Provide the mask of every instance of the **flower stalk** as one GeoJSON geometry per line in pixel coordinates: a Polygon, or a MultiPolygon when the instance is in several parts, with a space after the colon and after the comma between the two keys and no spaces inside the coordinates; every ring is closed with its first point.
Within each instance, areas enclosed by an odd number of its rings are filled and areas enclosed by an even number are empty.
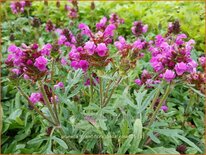
{"type": "Polygon", "coordinates": [[[57,124],[52,121],[46,116],[36,107],[35,107],[31,101],[30,102],[29,98],[22,90],[18,85],[17,88],[20,92],[24,98],[26,98],[29,104],[32,108],[34,108],[35,111],[45,119],[52,124],[56,126],[57,124]]]}
{"type": "MultiPolygon", "coordinates": [[[[160,109],[163,104],[169,95],[169,94],[171,90],[171,84],[169,84],[166,89],[165,93],[161,99],[158,105],[151,118],[147,126],[148,130],[150,128],[154,121],[156,117],[156,116],[160,109]]],[[[142,147],[145,143],[147,139],[148,135],[147,137],[148,131],[146,131],[144,138],[142,141],[142,142],[140,146],[142,147]]]]}
{"type": "MultiPolygon", "coordinates": [[[[52,117],[56,123],[59,122],[54,113],[50,104],[50,102],[48,98],[43,85],[41,81],[39,81],[40,90],[41,90],[43,97],[44,100],[49,110],[52,117]]],[[[59,127],[59,124],[58,125],[59,127]]]]}

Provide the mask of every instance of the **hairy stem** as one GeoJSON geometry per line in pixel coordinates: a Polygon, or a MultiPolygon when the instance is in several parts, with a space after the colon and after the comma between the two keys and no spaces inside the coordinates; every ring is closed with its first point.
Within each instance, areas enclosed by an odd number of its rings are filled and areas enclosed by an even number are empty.
{"type": "Polygon", "coordinates": [[[103,103],[103,92],[102,83],[102,79],[103,78],[99,77],[99,81],[100,93],[100,107],[102,107],[103,103]]]}
{"type": "Polygon", "coordinates": [[[32,101],[30,101],[28,96],[24,93],[20,87],[18,86],[17,88],[20,92],[24,98],[26,98],[29,104],[32,108],[34,108],[35,111],[45,119],[52,124],[56,126],[58,124],[56,124],[43,114],[38,108],[33,105],[34,104],[30,102],[32,101]]]}
{"type": "Polygon", "coordinates": [[[94,102],[93,101],[93,85],[92,72],[90,75],[90,103],[94,102]]]}
{"type": "Polygon", "coordinates": [[[39,81],[40,90],[41,90],[43,97],[44,100],[50,112],[52,117],[57,124],[58,122],[57,118],[56,118],[54,113],[50,104],[50,102],[48,98],[43,85],[41,81],[39,81]]]}
{"type": "Polygon", "coordinates": [[[155,103],[156,103],[158,98],[160,94],[160,89],[158,89],[151,104],[150,108],[153,109],[155,105],[155,103]]]}
{"type": "Polygon", "coordinates": [[[106,98],[107,98],[110,87],[113,81],[114,80],[110,80],[108,85],[107,86],[104,97],[103,102],[104,104],[106,100],[106,98]]]}
{"type": "Polygon", "coordinates": [[[164,102],[168,96],[170,92],[171,85],[168,85],[168,86],[164,95],[160,101],[156,109],[151,118],[149,124],[148,122],[148,127],[150,127],[154,121],[154,120],[156,116],[156,115],[160,109],[164,102]]]}
{"type": "MultiPolygon", "coordinates": [[[[171,90],[171,85],[172,84],[168,85],[164,95],[163,96],[158,105],[151,118],[147,126],[148,129],[150,128],[154,121],[156,117],[156,116],[164,102],[167,98],[171,90]]],[[[147,139],[147,135],[148,131],[145,133],[145,134],[144,138],[141,144],[141,147],[144,145],[147,139]]]]}
{"type": "MultiPolygon", "coordinates": [[[[53,90],[52,91],[52,95],[54,106],[54,111],[58,122],[60,125],[60,121],[58,116],[58,112],[57,105],[55,97],[53,90]]],[[[54,69],[54,64],[55,62],[53,58],[52,60],[52,65],[51,78],[51,83],[54,84],[54,82],[53,78],[55,70],[54,69]]]]}
{"type": "Polygon", "coordinates": [[[122,78],[121,76],[115,84],[109,96],[103,104],[103,107],[107,105],[109,102],[113,94],[115,89],[117,88],[122,78]]]}

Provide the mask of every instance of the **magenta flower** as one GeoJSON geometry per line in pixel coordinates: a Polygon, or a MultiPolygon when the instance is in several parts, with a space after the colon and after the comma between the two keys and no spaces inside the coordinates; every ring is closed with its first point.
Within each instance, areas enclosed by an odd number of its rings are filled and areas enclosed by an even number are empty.
{"type": "Polygon", "coordinates": [[[171,70],[167,69],[163,75],[163,77],[166,81],[170,82],[171,81],[175,78],[175,72],[171,70]]]}
{"type": "Polygon", "coordinates": [[[54,89],[60,88],[64,88],[64,86],[63,82],[61,82],[57,83],[55,86],[54,84],[54,89]]]}
{"type": "Polygon", "coordinates": [[[138,36],[142,34],[147,32],[148,26],[149,25],[142,25],[144,24],[140,21],[136,21],[133,23],[133,27],[131,28],[132,32],[135,36],[138,36]]]}
{"type": "Polygon", "coordinates": [[[9,54],[7,59],[6,62],[9,62],[13,61],[14,66],[15,66],[19,67],[22,63],[23,59],[21,58],[24,56],[24,52],[18,47],[14,45],[10,45],[8,49],[9,52],[11,52],[11,54],[9,54]]]}
{"type": "Polygon", "coordinates": [[[61,35],[58,40],[58,44],[61,45],[65,44],[63,43],[68,39],[63,35],[61,35]]]}
{"type": "Polygon", "coordinates": [[[164,104],[161,108],[161,110],[164,110],[162,111],[167,112],[168,111],[168,107],[165,105],[164,104]]]}
{"type": "Polygon", "coordinates": [[[92,36],[92,32],[91,31],[87,25],[83,23],[82,23],[80,24],[79,24],[78,28],[82,31],[82,35],[87,35],[85,36],[91,37],[92,36]]]}
{"type": "Polygon", "coordinates": [[[186,48],[186,53],[190,53],[191,49],[192,50],[195,43],[196,42],[192,39],[190,39],[187,43],[186,41],[185,50],[186,48]]]}
{"type": "Polygon", "coordinates": [[[151,88],[151,86],[154,82],[155,81],[151,79],[147,79],[145,83],[148,88],[151,88]]]}
{"type": "Polygon", "coordinates": [[[100,22],[96,24],[96,29],[98,30],[105,29],[106,24],[107,20],[106,16],[105,18],[104,16],[100,21],[100,22]]]}
{"type": "Polygon", "coordinates": [[[87,50],[88,55],[93,55],[95,51],[96,47],[96,44],[95,46],[94,42],[89,41],[85,43],[84,49],[87,50]]]}
{"type": "Polygon", "coordinates": [[[98,54],[100,57],[104,57],[106,54],[108,50],[107,46],[103,43],[99,43],[101,44],[98,44],[96,50],[98,54]]]}
{"type": "Polygon", "coordinates": [[[78,61],[80,60],[80,53],[77,52],[75,48],[72,48],[72,49],[69,54],[69,56],[70,60],[75,61],[73,60],[78,61]]]}
{"type": "Polygon", "coordinates": [[[30,97],[29,98],[30,101],[34,104],[35,104],[40,101],[43,99],[41,98],[43,98],[41,93],[32,93],[30,97]]]}
{"type": "Polygon", "coordinates": [[[71,63],[71,67],[75,69],[76,71],[79,67],[79,62],[77,61],[72,61],[71,63]]]}
{"type": "Polygon", "coordinates": [[[47,67],[47,59],[43,56],[39,56],[41,57],[36,58],[34,65],[36,67],[41,71],[43,71],[47,70],[46,65],[47,67]]]}
{"type": "Polygon", "coordinates": [[[119,41],[115,41],[114,44],[117,49],[121,51],[122,50],[124,49],[127,43],[126,42],[125,38],[121,36],[118,37],[119,41]]]}
{"type": "Polygon", "coordinates": [[[133,48],[137,48],[141,50],[142,49],[144,48],[146,42],[145,41],[141,41],[141,39],[137,39],[133,44],[133,48]]]}
{"type": "Polygon", "coordinates": [[[182,63],[177,63],[175,66],[175,70],[177,74],[177,75],[181,75],[185,72],[187,71],[187,65],[185,63],[181,62],[182,63]]]}
{"type": "Polygon", "coordinates": [[[86,51],[82,48],[84,47],[79,46],[81,47],[79,47],[76,49],[78,53],[79,52],[81,54],[86,54],[86,51]]]}
{"type": "Polygon", "coordinates": [[[50,56],[50,54],[52,49],[52,45],[48,43],[49,44],[44,45],[41,50],[41,54],[45,56],[50,56]]]}
{"type": "Polygon", "coordinates": [[[24,12],[24,10],[25,2],[23,1],[21,2],[11,2],[10,6],[13,13],[15,14],[24,12]]]}
{"type": "Polygon", "coordinates": [[[117,26],[124,23],[124,19],[118,18],[120,17],[116,14],[114,13],[110,15],[109,23],[110,22],[112,24],[116,25],[117,26]]]}
{"type": "Polygon", "coordinates": [[[58,27],[55,31],[58,35],[62,34],[62,32],[63,30],[59,28],[58,27]]]}
{"type": "Polygon", "coordinates": [[[62,56],[61,61],[62,66],[66,66],[67,64],[67,60],[63,57],[62,56]]]}
{"type": "Polygon", "coordinates": [[[69,18],[74,19],[78,17],[78,13],[76,9],[74,8],[67,7],[68,12],[69,10],[68,16],[69,18]]]}
{"type": "Polygon", "coordinates": [[[187,64],[187,71],[191,73],[196,72],[196,69],[198,65],[196,61],[192,60],[187,64]]]}
{"type": "Polygon", "coordinates": [[[142,32],[145,33],[146,33],[148,29],[148,25],[144,25],[142,29],[142,32]]]}
{"type": "Polygon", "coordinates": [[[201,66],[205,66],[206,62],[206,57],[204,56],[203,56],[198,59],[201,65],[201,66]]]}
{"type": "Polygon", "coordinates": [[[87,71],[87,70],[89,66],[89,63],[85,60],[80,60],[78,64],[79,65],[79,69],[80,67],[83,71],[87,71]]]}
{"type": "Polygon", "coordinates": [[[34,50],[37,50],[39,46],[37,45],[39,44],[34,43],[32,46],[33,51],[34,50]]]}
{"type": "Polygon", "coordinates": [[[14,53],[18,50],[18,47],[15,45],[11,45],[8,47],[8,51],[14,53]]]}
{"type": "Polygon", "coordinates": [[[142,81],[140,79],[136,79],[135,82],[137,85],[141,86],[142,85],[142,81]]]}
{"type": "Polygon", "coordinates": [[[181,39],[184,39],[188,37],[184,34],[180,34],[178,35],[177,35],[175,43],[178,45],[181,45],[185,42],[181,39]]]}
{"type": "Polygon", "coordinates": [[[156,72],[158,72],[162,71],[162,70],[164,67],[162,63],[158,61],[157,60],[156,58],[152,58],[150,61],[151,65],[156,72]]]}
{"type": "Polygon", "coordinates": [[[158,48],[164,41],[165,43],[165,39],[160,35],[157,35],[155,38],[155,44],[158,48]]]}
{"type": "Polygon", "coordinates": [[[14,54],[12,55],[14,59],[18,59],[19,57],[23,56],[23,52],[20,48],[15,45],[10,45],[8,49],[9,53],[10,52],[14,54]]]}
{"type": "Polygon", "coordinates": [[[13,71],[12,72],[17,75],[20,75],[22,73],[19,69],[15,68],[11,70],[13,71]]]}
{"type": "Polygon", "coordinates": [[[104,32],[104,37],[109,37],[114,35],[114,31],[116,28],[117,27],[113,24],[109,24],[106,28],[104,32]]]}

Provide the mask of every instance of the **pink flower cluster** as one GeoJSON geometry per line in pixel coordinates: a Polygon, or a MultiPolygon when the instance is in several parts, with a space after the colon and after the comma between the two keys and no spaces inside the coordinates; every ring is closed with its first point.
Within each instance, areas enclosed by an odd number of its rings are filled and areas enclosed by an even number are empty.
{"type": "Polygon", "coordinates": [[[78,17],[78,5],[77,0],[69,0],[69,3],[70,1],[73,7],[67,6],[69,5],[65,5],[65,10],[69,11],[68,12],[68,16],[70,19],[74,19],[78,17]]]}
{"type": "Polygon", "coordinates": [[[70,30],[66,29],[60,30],[62,29],[58,29],[56,30],[60,35],[58,41],[58,45],[64,45],[68,47],[74,47],[74,44],[75,46],[76,41],[75,37],[70,30]]]}
{"type": "Polygon", "coordinates": [[[159,77],[164,79],[169,82],[173,80],[175,77],[179,77],[183,75],[183,74],[187,72],[190,73],[196,72],[197,63],[191,58],[191,50],[193,49],[193,45],[195,44],[194,40],[190,40],[186,42],[183,40],[187,38],[188,37],[184,34],[179,34],[176,36],[171,36],[165,37],[165,38],[160,35],[157,35],[155,41],[154,45],[150,46],[149,50],[151,51],[152,55],[152,57],[150,61],[152,67],[153,67],[154,71],[160,74],[159,77]]]}
{"type": "Polygon", "coordinates": [[[201,56],[199,59],[200,66],[201,65],[204,69],[206,66],[206,57],[205,56],[201,56]]]}
{"type": "Polygon", "coordinates": [[[133,27],[131,28],[132,32],[135,36],[139,36],[144,33],[146,33],[148,29],[148,25],[143,25],[142,21],[136,21],[133,23],[133,27]]]}
{"type": "Polygon", "coordinates": [[[46,31],[49,32],[56,30],[55,29],[55,25],[50,21],[52,20],[48,20],[46,24],[46,31]]]}
{"type": "Polygon", "coordinates": [[[41,93],[37,92],[38,93],[32,93],[30,97],[29,98],[30,101],[34,104],[35,104],[41,101],[43,102],[43,97],[41,93]]]}
{"type": "Polygon", "coordinates": [[[132,43],[128,43],[125,39],[124,37],[120,36],[118,37],[118,41],[115,41],[114,44],[121,56],[120,63],[120,69],[123,73],[127,72],[130,68],[135,68],[136,64],[136,63],[140,58],[144,57],[144,55],[143,51],[148,45],[148,43],[143,39],[138,38],[137,40],[132,43]]]}
{"type": "Polygon", "coordinates": [[[124,23],[124,19],[118,18],[120,17],[116,14],[114,13],[110,15],[110,17],[109,22],[108,19],[105,17],[104,17],[96,24],[96,28],[97,30],[101,30],[104,31],[106,29],[107,25],[108,21],[109,23],[110,24],[116,25],[115,26],[117,29],[119,25],[124,23]]]}
{"type": "MultiPolygon", "coordinates": [[[[186,79],[187,77],[187,82],[188,82],[195,85],[196,89],[200,90],[203,93],[205,93],[206,89],[205,82],[206,84],[206,74],[205,72],[197,71],[195,72],[194,72],[188,75],[187,75],[186,79]]],[[[205,56],[201,56],[199,59],[199,62],[203,69],[205,70],[206,64],[206,58],[205,56]]]]}
{"type": "Polygon", "coordinates": [[[115,47],[116,47],[122,56],[123,57],[129,56],[128,55],[130,50],[131,51],[134,53],[139,54],[135,56],[142,57],[144,56],[144,53],[140,53],[140,50],[142,50],[146,48],[147,46],[147,42],[143,40],[138,38],[134,43],[127,43],[124,37],[120,36],[118,37],[118,41],[114,42],[115,47]]]}
{"type": "Polygon", "coordinates": [[[78,12],[74,7],[70,7],[66,5],[65,8],[68,12],[68,16],[70,19],[74,19],[78,17],[78,12]]]}
{"type": "Polygon", "coordinates": [[[24,12],[24,8],[26,7],[30,7],[31,6],[31,2],[27,0],[28,1],[21,1],[11,2],[10,7],[12,11],[14,14],[23,13],[24,12]]]}
{"type": "Polygon", "coordinates": [[[124,19],[120,18],[117,14],[113,13],[110,15],[110,17],[109,21],[112,25],[113,23],[117,28],[120,24],[124,24],[124,19]]]}
{"type": "Polygon", "coordinates": [[[55,86],[54,84],[54,89],[60,89],[64,88],[64,86],[63,82],[61,82],[57,83],[55,86]]]}
{"type": "Polygon", "coordinates": [[[152,75],[146,70],[143,70],[143,71],[140,78],[135,80],[135,83],[140,86],[142,85],[146,85],[146,87],[150,88],[153,86],[151,85],[158,84],[161,82],[161,81],[157,79],[153,80],[155,79],[152,79],[152,75]]]}
{"type": "Polygon", "coordinates": [[[168,26],[168,31],[166,35],[167,36],[171,34],[172,33],[176,34],[180,33],[180,25],[179,21],[173,21],[175,22],[170,22],[168,26]]]}
{"type": "Polygon", "coordinates": [[[43,76],[47,73],[47,65],[48,61],[46,57],[46,56],[50,56],[50,54],[52,47],[50,44],[47,44],[42,47],[42,49],[38,50],[38,45],[36,44],[32,44],[34,45],[27,46],[24,44],[23,43],[21,47],[17,47],[16,45],[10,45],[8,49],[9,53],[5,63],[7,64],[7,66],[11,68],[11,72],[17,75],[17,76],[24,75],[22,76],[26,79],[30,79],[35,81],[43,76]]]}
{"type": "MultiPolygon", "coordinates": [[[[29,98],[29,99],[31,102],[31,103],[35,104],[39,102],[43,103],[44,105],[45,103],[42,93],[38,92],[34,92],[36,93],[32,93],[29,98]]],[[[52,104],[54,101],[52,94],[51,89],[49,89],[49,88],[45,86],[44,89],[45,87],[46,94],[48,98],[50,103],[52,104]]],[[[58,96],[54,95],[55,101],[58,102],[59,101],[58,96]]],[[[61,85],[60,83],[59,85],[61,85]]]]}
{"type": "Polygon", "coordinates": [[[79,29],[81,30],[81,34],[89,37],[89,41],[85,42],[82,46],[73,46],[70,53],[69,54],[69,58],[71,61],[71,66],[75,69],[82,69],[83,71],[87,71],[90,66],[97,67],[103,67],[107,65],[110,61],[111,59],[107,58],[109,57],[109,51],[108,44],[112,43],[113,38],[116,27],[114,24],[110,24],[106,25],[107,20],[105,16],[100,21],[100,22],[96,24],[96,27],[98,31],[97,33],[93,33],[87,25],[83,23],[79,24],[79,29]]]}

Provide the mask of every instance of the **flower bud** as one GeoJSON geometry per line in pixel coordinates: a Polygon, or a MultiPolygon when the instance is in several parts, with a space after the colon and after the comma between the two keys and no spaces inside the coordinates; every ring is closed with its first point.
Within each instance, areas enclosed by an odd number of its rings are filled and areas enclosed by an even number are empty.
{"type": "Polygon", "coordinates": [[[91,3],[90,9],[93,10],[95,9],[95,4],[96,3],[92,2],[91,3]]]}

